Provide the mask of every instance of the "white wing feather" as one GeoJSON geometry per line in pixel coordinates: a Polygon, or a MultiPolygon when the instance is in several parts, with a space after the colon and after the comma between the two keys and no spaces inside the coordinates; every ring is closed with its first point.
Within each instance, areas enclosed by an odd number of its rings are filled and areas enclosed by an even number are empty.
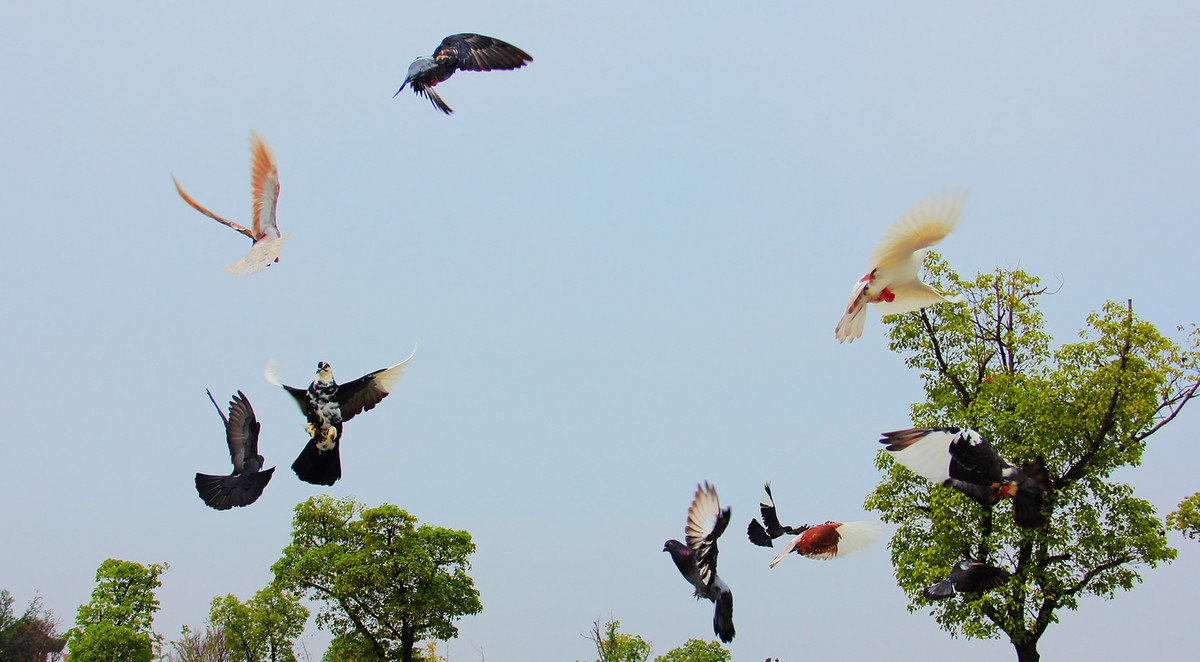
{"type": "Polygon", "coordinates": [[[952,190],[935,193],[912,207],[889,227],[878,245],[868,259],[869,269],[873,269],[884,263],[900,258],[905,258],[915,251],[937,244],[958,225],[963,216],[963,209],[968,193],[967,189],[957,188],[952,190]]]}

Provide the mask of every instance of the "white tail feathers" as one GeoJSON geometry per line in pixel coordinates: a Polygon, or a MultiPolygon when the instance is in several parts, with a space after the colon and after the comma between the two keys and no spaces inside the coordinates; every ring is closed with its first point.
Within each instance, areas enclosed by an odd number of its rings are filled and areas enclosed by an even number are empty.
{"type": "Polygon", "coordinates": [[[240,276],[256,273],[261,271],[271,264],[276,260],[283,245],[291,234],[273,239],[261,239],[255,243],[248,254],[238,261],[223,270],[227,273],[240,276]]]}

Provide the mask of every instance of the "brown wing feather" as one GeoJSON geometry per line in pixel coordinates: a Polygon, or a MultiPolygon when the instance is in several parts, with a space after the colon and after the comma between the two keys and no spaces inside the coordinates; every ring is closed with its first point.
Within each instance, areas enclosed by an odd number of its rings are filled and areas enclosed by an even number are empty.
{"type": "Polygon", "coordinates": [[[250,142],[251,156],[252,211],[253,237],[256,241],[268,233],[276,237],[280,236],[276,225],[276,207],[279,190],[278,170],[272,150],[260,134],[252,129],[250,142]]]}
{"type": "Polygon", "coordinates": [[[239,224],[218,216],[205,208],[195,201],[187,194],[183,191],[176,178],[172,175],[173,180],[178,193],[185,202],[203,214],[243,234],[252,240],[256,239],[254,233],[250,230],[239,224]]]}

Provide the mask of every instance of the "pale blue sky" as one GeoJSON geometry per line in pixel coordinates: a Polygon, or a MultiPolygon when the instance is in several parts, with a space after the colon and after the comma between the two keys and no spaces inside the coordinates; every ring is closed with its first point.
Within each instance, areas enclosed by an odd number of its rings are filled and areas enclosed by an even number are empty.
{"type": "MultiPolygon", "coordinates": [[[[879,432],[906,426],[921,383],[888,348],[873,312],[861,341],[839,347],[832,330],[882,230],[910,205],[947,186],[970,186],[966,220],[940,249],[961,274],[1017,265],[1063,288],[1042,302],[1051,334],[1066,342],[1104,300],[1132,298],[1138,314],[1165,330],[1200,320],[1191,290],[1198,238],[1200,10],[1194,3],[1074,2],[903,3],[467,2],[453,3],[8,3],[0,7],[0,208],[7,257],[1,264],[7,422],[0,499],[0,583],[22,603],[38,592],[69,624],[104,558],[167,563],[156,629],[168,637],[203,622],[211,597],[233,592],[244,599],[263,586],[289,535],[292,506],[318,492],[399,506],[434,525],[470,530],[478,546],[472,569],[485,611],[462,621],[450,659],[571,661],[595,654],[580,633],[610,615],[664,652],[691,637],[711,638],[711,604],[696,604],[661,545],[679,535],[696,482],[712,480],[736,522],[721,544],[721,574],[735,590],[735,660],[800,657],[1013,660],[1008,642],[950,640],[925,613],[907,614],[882,541],[857,556],[826,564],[793,557],[776,568],[741,535],[769,478],[785,520],[865,519],[861,501],[880,478],[872,465],[879,432]],[[305,441],[295,403],[261,377],[273,357],[289,384],[307,384],[321,359],[344,381],[403,359],[416,341],[421,347],[391,398],[346,426],[343,480],[327,491],[298,482],[288,467],[305,441]],[[247,251],[247,241],[184,205],[169,175],[214,212],[245,223],[249,215],[248,135],[254,128],[272,144],[280,166],[279,228],[291,236],[276,267],[240,280],[220,271],[247,251]],[[191,475],[228,471],[221,426],[203,389],[222,400],[242,388],[264,424],[259,448],[277,474],[255,506],[223,513],[202,506],[191,475]],[[457,114],[449,118],[407,92],[392,100],[410,61],[455,32],[479,32],[513,42],[535,58],[520,72],[460,73],[438,89],[457,114]]],[[[1181,557],[1114,601],[1087,599],[1041,640],[1046,659],[1126,660],[1156,649],[1168,660],[1197,648],[1192,602],[1200,583],[1200,547],[1172,533],[1181,557]]],[[[1142,467],[1121,474],[1164,513],[1199,487],[1196,406],[1154,438],[1142,467]]],[[[328,637],[310,624],[308,646],[318,655],[328,637]]]]}

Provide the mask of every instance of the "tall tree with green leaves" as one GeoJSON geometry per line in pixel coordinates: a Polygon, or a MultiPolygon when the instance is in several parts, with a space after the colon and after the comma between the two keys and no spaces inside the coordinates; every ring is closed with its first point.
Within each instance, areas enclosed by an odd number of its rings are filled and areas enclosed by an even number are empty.
{"type": "Polygon", "coordinates": [[[337,500],[319,495],[297,505],[294,513],[292,542],[273,567],[278,585],[306,597],[325,602],[316,622],[340,638],[356,632],[355,641],[367,644],[378,659],[412,662],[416,644],[425,639],[449,640],[457,636],[456,620],[483,610],[477,589],[466,572],[475,547],[468,532],[417,524],[416,518],[390,503],[369,509],[350,498],[337,500]]]}
{"type": "Polygon", "coordinates": [[[223,630],[226,645],[232,659],[242,662],[296,662],[293,641],[302,634],[309,613],[295,594],[281,589],[273,584],[268,584],[244,604],[231,594],[213,599],[210,609],[210,622],[223,630]]]}
{"type": "Polygon", "coordinates": [[[715,640],[689,639],[681,646],[669,651],[665,654],[655,658],[653,662],[730,662],[732,658],[731,652],[715,640]]]}
{"type": "Polygon", "coordinates": [[[1113,476],[1118,469],[1138,465],[1149,438],[1174,418],[1200,388],[1200,335],[1193,326],[1182,345],[1135,315],[1131,304],[1108,303],[1089,316],[1078,340],[1053,349],[1037,304],[1045,292],[1038,279],[1019,270],[997,270],[964,282],[932,252],[926,259],[926,281],[940,291],[961,292],[965,305],[944,304],[888,319],[891,349],[904,355],[906,364],[920,373],[927,399],[912,406],[913,425],[970,427],[981,432],[1004,458],[1017,465],[1043,455],[1054,480],[1046,508],[1050,526],[1039,531],[1016,528],[1006,503],[985,510],[957,491],[928,483],[880,452],[876,463],[885,476],[865,504],[899,527],[889,544],[899,586],[910,596],[910,611],[931,607],[939,625],[954,636],[997,638],[1006,634],[1021,662],[1038,661],[1037,642],[1063,609],[1077,609],[1083,595],[1113,597],[1118,589],[1129,590],[1140,580],[1140,572],[1176,557],[1154,508],[1113,476]],[[920,590],[945,576],[953,563],[967,557],[1004,567],[1014,576],[1001,588],[931,604],[920,590]]]}
{"type": "Polygon", "coordinates": [[[1168,527],[1179,531],[1189,538],[1200,541],[1200,493],[1196,493],[1182,500],[1178,509],[1167,516],[1166,521],[1168,527]]]}
{"type": "Polygon", "coordinates": [[[101,564],[96,575],[97,586],[93,591],[90,602],[79,607],[75,621],[77,626],[70,631],[68,640],[69,656],[72,662],[147,662],[153,658],[162,638],[152,630],[153,616],[160,606],[154,591],[162,585],[158,577],[169,568],[168,564],[152,564],[146,567],[136,562],[108,559],[101,564]]]}

